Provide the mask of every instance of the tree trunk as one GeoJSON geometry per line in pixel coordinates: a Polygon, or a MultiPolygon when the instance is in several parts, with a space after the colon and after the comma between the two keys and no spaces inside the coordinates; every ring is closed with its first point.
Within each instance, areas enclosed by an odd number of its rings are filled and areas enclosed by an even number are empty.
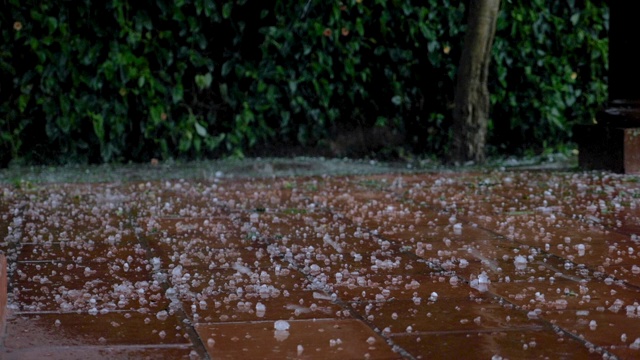
{"type": "Polygon", "coordinates": [[[473,161],[481,164],[485,159],[485,147],[490,101],[487,83],[489,65],[491,58],[491,50],[495,33],[496,22],[500,5],[500,0],[469,0],[468,27],[458,70],[453,117],[453,147],[451,155],[451,161],[459,163],[473,161]]]}

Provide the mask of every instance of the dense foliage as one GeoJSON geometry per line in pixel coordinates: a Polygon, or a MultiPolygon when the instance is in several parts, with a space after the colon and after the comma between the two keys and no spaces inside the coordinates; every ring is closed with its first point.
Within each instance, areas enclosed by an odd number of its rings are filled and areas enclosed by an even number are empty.
{"type": "Polygon", "coordinates": [[[580,123],[592,123],[596,112],[601,109],[607,99],[608,36],[609,13],[605,3],[601,1],[579,0],[547,1],[543,0],[517,1],[503,1],[503,12],[498,22],[494,50],[492,82],[489,87],[492,94],[492,127],[490,144],[508,151],[531,148],[535,150],[553,148],[566,143],[571,137],[571,126],[580,123]]]}
{"type": "MultiPolygon", "coordinates": [[[[2,40],[0,44],[0,163],[16,159],[32,162],[86,162],[147,161],[152,158],[194,158],[255,153],[274,142],[285,147],[299,146],[332,149],[341,156],[339,134],[376,127],[392,134],[390,144],[416,153],[443,154],[448,146],[455,74],[466,21],[464,2],[445,0],[347,0],[341,1],[301,0],[230,1],[226,0],[60,1],[51,2],[4,0],[0,18],[2,40]]],[[[606,97],[608,8],[597,0],[504,0],[495,43],[491,86],[493,110],[489,143],[495,151],[518,151],[558,146],[570,140],[571,124],[590,121],[606,97]]]]}

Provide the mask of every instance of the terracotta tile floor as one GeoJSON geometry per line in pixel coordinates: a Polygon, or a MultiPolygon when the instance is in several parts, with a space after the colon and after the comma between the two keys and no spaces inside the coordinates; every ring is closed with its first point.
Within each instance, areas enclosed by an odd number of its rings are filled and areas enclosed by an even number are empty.
{"type": "Polygon", "coordinates": [[[1,359],[128,359],[132,358],[203,359],[297,359],[589,359],[640,358],[640,184],[637,177],[601,173],[492,171],[486,172],[247,178],[216,178],[144,182],[66,183],[0,185],[0,254],[6,256],[6,269],[0,255],[1,359]]]}

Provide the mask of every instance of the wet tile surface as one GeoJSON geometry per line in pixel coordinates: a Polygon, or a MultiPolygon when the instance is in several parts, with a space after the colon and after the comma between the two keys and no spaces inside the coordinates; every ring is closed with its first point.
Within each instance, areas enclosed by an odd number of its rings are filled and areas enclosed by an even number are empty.
{"type": "Polygon", "coordinates": [[[213,177],[205,179],[79,184],[0,185],[0,254],[6,256],[7,293],[0,291],[0,305],[6,300],[0,357],[9,359],[50,358],[296,358],[323,359],[328,357],[381,359],[410,358],[486,358],[621,359],[640,357],[640,254],[640,184],[636,177],[601,173],[523,172],[496,171],[469,173],[386,174],[362,176],[269,177],[260,179],[213,177]],[[289,330],[276,330],[278,320],[288,321],[289,330]]]}
{"type": "Polygon", "coordinates": [[[189,342],[183,328],[184,324],[171,317],[166,320],[160,320],[153,314],[144,314],[125,312],[112,312],[112,313],[89,316],[75,313],[71,314],[67,313],[25,314],[19,315],[8,321],[8,331],[5,346],[11,349],[20,349],[45,345],[67,346],[82,345],[118,345],[185,344],[189,342]]]}
{"type": "Polygon", "coordinates": [[[520,359],[603,359],[602,354],[588,348],[578,341],[556,335],[551,331],[533,330],[531,331],[492,331],[482,332],[444,333],[396,336],[392,338],[394,342],[405,349],[417,359],[450,359],[454,358],[467,359],[489,359],[493,358],[520,359]]]}
{"type": "Polygon", "coordinates": [[[400,354],[395,353],[383,338],[361,322],[356,320],[305,320],[287,322],[288,330],[277,330],[274,322],[266,322],[235,324],[202,324],[197,326],[197,330],[202,339],[206,339],[207,350],[212,358],[236,359],[240,358],[287,359],[291,358],[314,359],[340,358],[351,359],[365,358],[372,359],[388,359],[401,358],[400,354]]]}
{"type": "Polygon", "coordinates": [[[198,356],[190,347],[184,345],[174,346],[159,346],[75,346],[71,347],[67,346],[62,347],[52,346],[35,347],[23,349],[6,351],[3,355],[3,359],[10,360],[47,359],[60,360],[110,359],[122,360],[131,359],[191,359],[198,356]]]}

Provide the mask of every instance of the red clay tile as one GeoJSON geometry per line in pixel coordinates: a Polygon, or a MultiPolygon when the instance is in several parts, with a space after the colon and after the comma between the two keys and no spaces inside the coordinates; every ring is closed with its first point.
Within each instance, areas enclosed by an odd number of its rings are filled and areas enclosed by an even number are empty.
{"type": "Polygon", "coordinates": [[[156,359],[180,359],[191,360],[199,357],[191,347],[187,345],[153,346],[142,346],[138,345],[132,346],[54,346],[47,346],[27,348],[7,351],[3,354],[3,359],[12,360],[48,359],[57,360],[78,360],[93,359],[118,360],[141,359],[153,360],[156,359]]]}
{"type": "Polygon", "coordinates": [[[109,263],[101,263],[89,262],[80,264],[67,262],[31,262],[18,264],[11,284],[14,304],[22,311],[60,311],[64,312],[87,311],[93,308],[115,310],[147,308],[152,309],[165,307],[167,302],[164,296],[164,290],[159,286],[153,286],[153,277],[145,270],[136,271],[138,267],[125,271],[117,262],[109,263]]]}
{"type": "Polygon", "coordinates": [[[461,298],[448,298],[444,298],[433,301],[426,299],[419,303],[409,300],[393,300],[385,302],[369,302],[352,304],[356,312],[362,315],[367,323],[390,336],[401,334],[422,334],[460,332],[487,331],[492,330],[496,331],[533,330],[539,329],[544,325],[540,320],[528,318],[525,312],[515,310],[508,305],[502,305],[498,299],[477,297],[461,298]]]}
{"type": "Polygon", "coordinates": [[[202,297],[202,301],[186,302],[186,310],[195,323],[226,322],[247,322],[269,320],[277,320],[326,319],[350,317],[349,309],[343,308],[339,305],[334,303],[329,295],[320,291],[305,291],[295,290],[289,289],[284,289],[277,294],[272,293],[267,296],[261,296],[257,293],[249,293],[239,296],[235,293],[220,293],[202,297]]]}
{"type": "Polygon", "coordinates": [[[71,313],[62,314],[56,313],[24,314],[15,316],[7,321],[7,334],[3,345],[8,349],[19,349],[44,346],[131,345],[187,344],[189,341],[184,330],[187,325],[179,322],[175,316],[169,316],[165,319],[158,319],[155,313],[142,314],[135,312],[109,312],[111,313],[94,315],[71,313]]]}
{"type": "Polygon", "coordinates": [[[491,331],[483,332],[479,331],[442,333],[394,336],[392,339],[394,343],[400,346],[417,359],[489,359],[493,358],[514,359],[603,359],[602,354],[592,352],[583,344],[567,336],[560,336],[549,330],[541,329],[539,330],[517,331],[491,331]]]}
{"type": "Polygon", "coordinates": [[[420,358],[490,358],[495,355],[511,358],[601,358],[610,354],[629,359],[637,355],[635,324],[640,283],[639,239],[635,233],[640,227],[640,186],[630,177],[602,173],[490,172],[478,173],[388,174],[369,176],[186,180],[109,184],[44,184],[29,188],[4,188],[0,211],[0,254],[7,256],[9,289],[7,333],[0,350],[11,359],[37,356],[115,358],[159,356],[169,358],[198,357],[209,351],[213,358],[241,356],[323,358],[330,356],[393,358],[411,355],[420,358]],[[273,321],[289,320],[291,331],[274,337],[273,321]],[[484,290],[477,282],[483,271],[490,281],[484,290]],[[525,256],[527,266],[517,270],[515,260],[525,256]],[[389,329],[386,340],[370,329],[389,329]],[[627,306],[635,306],[633,316],[627,315],[627,306]],[[609,309],[622,302],[618,312],[609,309]]]}
{"type": "Polygon", "coordinates": [[[211,358],[226,358],[230,359],[245,358],[278,359],[288,358],[325,359],[333,357],[351,359],[361,358],[372,359],[391,359],[402,358],[399,354],[394,352],[384,339],[358,320],[302,320],[288,322],[289,330],[275,330],[273,321],[247,323],[219,324],[201,324],[196,327],[199,334],[205,344],[211,358]]]}

